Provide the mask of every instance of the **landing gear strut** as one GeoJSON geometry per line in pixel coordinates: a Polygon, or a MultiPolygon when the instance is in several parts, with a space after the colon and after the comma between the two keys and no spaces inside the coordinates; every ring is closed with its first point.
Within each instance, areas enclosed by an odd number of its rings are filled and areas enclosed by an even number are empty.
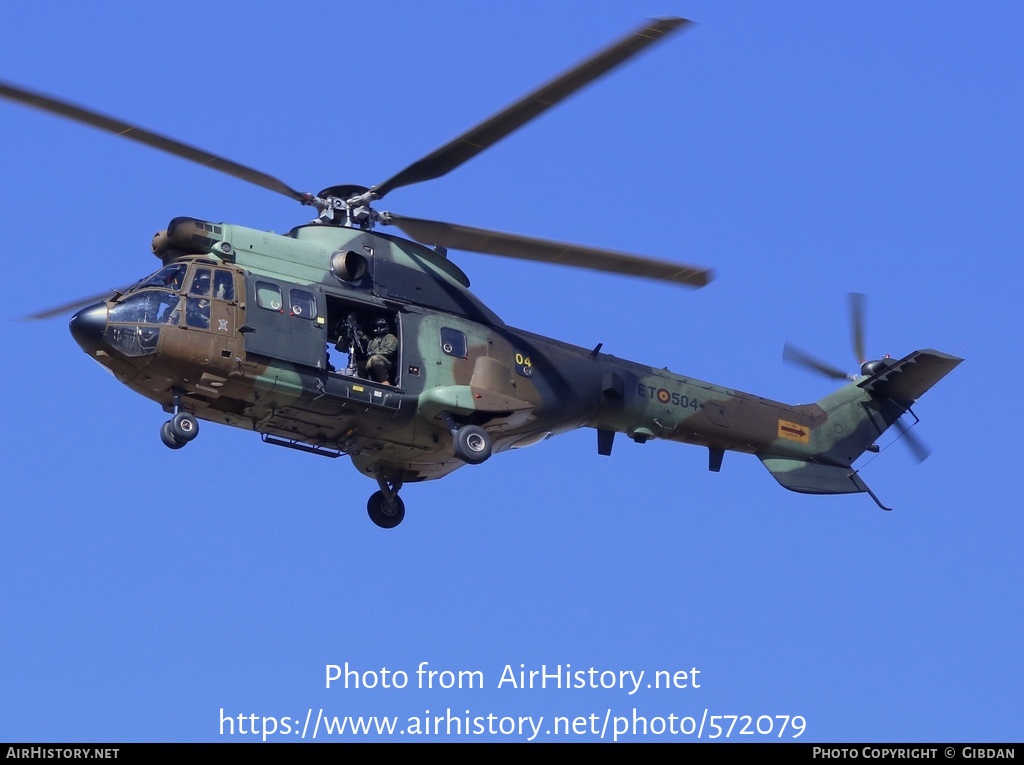
{"type": "Polygon", "coordinates": [[[452,435],[455,455],[464,462],[472,465],[479,464],[485,461],[491,456],[492,444],[489,434],[481,427],[476,425],[467,425],[459,426],[448,412],[443,412],[441,416],[452,435]]]}
{"type": "Polygon", "coordinates": [[[375,524],[382,528],[389,529],[398,526],[405,517],[405,508],[403,500],[397,495],[402,485],[401,479],[392,478],[386,473],[377,473],[376,478],[381,490],[372,494],[367,503],[367,511],[370,518],[375,524]]]}
{"type": "Polygon", "coordinates": [[[160,437],[163,443],[171,449],[180,449],[198,435],[199,425],[194,415],[181,409],[181,393],[174,392],[174,405],[175,413],[171,420],[165,422],[161,428],[160,437]]]}

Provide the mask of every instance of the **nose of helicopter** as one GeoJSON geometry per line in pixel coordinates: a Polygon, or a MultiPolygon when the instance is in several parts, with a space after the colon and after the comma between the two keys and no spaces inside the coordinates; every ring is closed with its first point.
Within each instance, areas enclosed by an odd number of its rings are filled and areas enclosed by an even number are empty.
{"type": "Polygon", "coordinates": [[[83,309],[74,314],[69,323],[69,329],[74,339],[85,352],[93,356],[100,348],[107,325],[107,308],[105,302],[99,302],[83,309]]]}

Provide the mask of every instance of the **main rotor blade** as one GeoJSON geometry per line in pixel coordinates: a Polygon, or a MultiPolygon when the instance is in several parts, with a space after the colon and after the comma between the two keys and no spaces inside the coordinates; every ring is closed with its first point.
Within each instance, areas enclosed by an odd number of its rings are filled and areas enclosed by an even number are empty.
{"type": "Polygon", "coordinates": [[[866,361],[864,337],[864,309],[866,297],[863,293],[849,293],[848,296],[850,306],[851,326],[855,356],[859,364],[863,365],[866,361]]]}
{"type": "Polygon", "coordinates": [[[76,310],[110,298],[127,290],[129,285],[117,289],[113,289],[85,298],[79,298],[61,305],[53,307],[22,317],[22,321],[30,321],[43,320],[70,313],[76,310]]]}
{"type": "Polygon", "coordinates": [[[274,177],[178,141],[85,108],[4,82],[0,80],[0,96],[106,131],[227,174],[289,197],[305,204],[313,199],[313,195],[293,189],[274,177]]]}
{"type": "Polygon", "coordinates": [[[714,276],[710,270],[613,251],[540,239],[441,222],[407,217],[391,213],[385,213],[385,222],[395,225],[411,237],[423,243],[474,252],[540,262],[554,263],[658,280],[698,287],[706,285],[714,276]]]}
{"type": "Polygon", "coordinates": [[[826,363],[786,342],[784,347],[783,358],[787,361],[813,370],[832,379],[842,380],[846,380],[850,379],[850,375],[826,363]]]}
{"type": "Polygon", "coordinates": [[[394,189],[443,176],[499,141],[545,111],[671,32],[692,23],[685,19],[675,17],[654,20],[565,73],[522,98],[372,189],[375,196],[381,198],[394,189]]]}

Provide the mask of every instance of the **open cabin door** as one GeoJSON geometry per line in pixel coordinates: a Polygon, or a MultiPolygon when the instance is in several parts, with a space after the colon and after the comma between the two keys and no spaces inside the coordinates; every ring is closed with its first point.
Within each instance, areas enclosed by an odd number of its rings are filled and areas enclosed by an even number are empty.
{"type": "Polygon", "coordinates": [[[401,388],[403,363],[401,316],[397,310],[348,300],[334,295],[326,295],[328,344],[334,349],[327,370],[341,376],[361,379],[401,388]]]}

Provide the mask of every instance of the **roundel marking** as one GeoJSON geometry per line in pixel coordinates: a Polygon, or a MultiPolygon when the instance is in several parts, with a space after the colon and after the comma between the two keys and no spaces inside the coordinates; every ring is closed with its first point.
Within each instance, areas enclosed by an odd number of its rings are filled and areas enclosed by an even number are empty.
{"type": "Polygon", "coordinates": [[[669,402],[671,397],[669,392],[665,388],[660,388],[657,392],[657,398],[659,402],[665,404],[669,402]]]}

